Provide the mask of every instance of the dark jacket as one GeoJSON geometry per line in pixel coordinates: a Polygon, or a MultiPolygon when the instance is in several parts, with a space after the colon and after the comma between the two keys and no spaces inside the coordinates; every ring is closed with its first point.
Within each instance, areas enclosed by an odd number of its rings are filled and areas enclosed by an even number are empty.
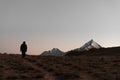
{"type": "Polygon", "coordinates": [[[24,43],[23,43],[20,48],[21,53],[22,52],[26,52],[27,50],[27,45],[24,43]]]}

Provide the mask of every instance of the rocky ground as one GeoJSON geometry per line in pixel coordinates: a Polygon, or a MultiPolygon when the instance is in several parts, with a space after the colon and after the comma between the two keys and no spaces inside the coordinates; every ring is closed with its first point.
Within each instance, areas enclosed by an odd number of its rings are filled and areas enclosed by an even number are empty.
{"type": "Polygon", "coordinates": [[[59,57],[55,57],[33,56],[26,56],[26,58],[21,58],[21,55],[9,54],[0,54],[0,80],[120,80],[120,56],[99,56],[90,56],[86,55],[76,56],[69,56],[59,57]]]}

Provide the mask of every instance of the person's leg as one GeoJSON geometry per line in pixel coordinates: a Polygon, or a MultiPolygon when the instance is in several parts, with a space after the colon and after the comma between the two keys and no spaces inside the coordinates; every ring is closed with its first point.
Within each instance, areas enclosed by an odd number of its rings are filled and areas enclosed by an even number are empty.
{"type": "Polygon", "coordinates": [[[26,56],[26,52],[24,52],[24,58],[26,56]]]}
{"type": "Polygon", "coordinates": [[[22,58],[26,57],[25,56],[25,52],[22,52],[22,58]]]}

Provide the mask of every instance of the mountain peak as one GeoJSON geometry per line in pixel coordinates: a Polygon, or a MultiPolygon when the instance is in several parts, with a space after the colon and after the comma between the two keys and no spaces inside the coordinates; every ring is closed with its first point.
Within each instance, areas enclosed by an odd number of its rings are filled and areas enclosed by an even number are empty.
{"type": "Polygon", "coordinates": [[[58,48],[54,48],[50,51],[55,51],[60,50],[58,48]]]}
{"type": "Polygon", "coordinates": [[[97,49],[102,48],[99,44],[92,39],[91,40],[84,44],[81,48],[81,49],[88,50],[92,49],[93,48],[97,49]]]}
{"type": "Polygon", "coordinates": [[[54,48],[48,51],[44,51],[41,55],[46,56],[61,56],[65,55],[65,53],[57,48],[54,48]]]}
{"type": "Polygon", "coordinates": [[[87,44],[91,45],[91,44],[95,42],[92,38],[91,40],[86,43],[87,44]]]}
{"type": "Polygon", "coordinates": [[[93,49],[93,48],[96,49],[102,48],[99,44],[92,39],[86,43],[81,47],[74,50],[81,51],[83,51],[93,49]]]}

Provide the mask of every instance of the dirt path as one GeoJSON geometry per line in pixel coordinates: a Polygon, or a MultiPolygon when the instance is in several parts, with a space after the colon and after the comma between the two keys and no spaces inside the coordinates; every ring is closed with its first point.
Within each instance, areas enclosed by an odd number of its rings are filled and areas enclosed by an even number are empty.
{"type": "Polygon", "coordinates": [[[43,68],[39,67],[33,63],[25,59],[24,58],[24,63],[29,65],[33,68],[38,71],[40,71],[44,72],[45,76],[44,75],[44,80],[55,80],[55,77],[51,74],[45,70],[43,68]]]}

